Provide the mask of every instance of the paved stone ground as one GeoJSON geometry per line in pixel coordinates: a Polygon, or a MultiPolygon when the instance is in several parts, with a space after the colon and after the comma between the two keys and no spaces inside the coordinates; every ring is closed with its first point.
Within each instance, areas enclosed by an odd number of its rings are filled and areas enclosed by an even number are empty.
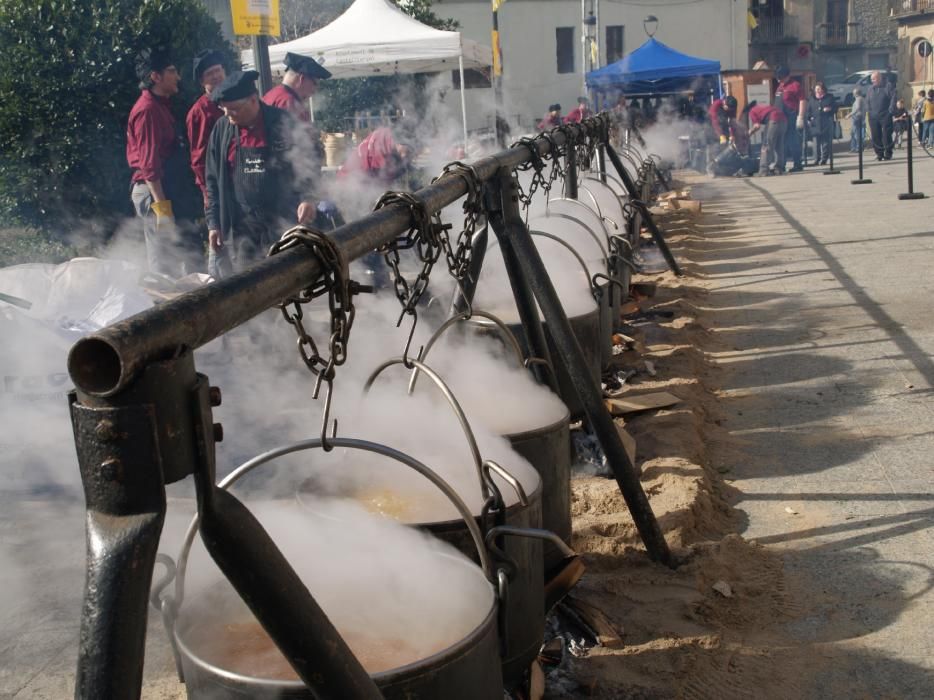
{"type": "MultiPolygon", "coordinates": [[[[867,162],[866,175],[874,184],[854,186],[856,156],[841,155],[836,162],[843,174],[824,177],[816,170],[770,178],[716,180],[694,187],[694,197],[705,200],[705,211],[717,214],[704,240],[689,245],[682,254],[711,286],[706,317],[722,347],[713,355],[723,369],[724,423],[750,458],[723,457],[721,467],[738,490],[737,506],[745,516],[744,536],[786,550],[786,571],[807,583],[816,601],[815,612],[790,630],[802,644],[819,644],[828,661],[809,697],[924,698],[934,697],[934,591],[934,317],[931,307],[934,224],[932,200],[899,201],[895,195],[908,190],[904,154],[889,163],[867,162]]],[[[934,161],[922,152],[916,162],[916,188],[934,195],[934,161]]]]}

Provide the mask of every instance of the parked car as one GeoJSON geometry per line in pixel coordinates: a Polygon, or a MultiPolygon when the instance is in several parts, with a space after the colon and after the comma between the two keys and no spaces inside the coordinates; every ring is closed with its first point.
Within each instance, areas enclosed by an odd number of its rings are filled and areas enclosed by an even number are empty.
{"type": "MultiPolygon", "coordinates": [[[[864,70],[850,74],[841,81],[827,85],[828,92],[841,104],[848,107],[852,105],[853,101],[853,90],[858,87],[865,95],[871,83],[871,76],[874,70],[864,70]]],[[[883,71],[887,80],[893,83],[897,82],[897,71],[883,71]]]]}

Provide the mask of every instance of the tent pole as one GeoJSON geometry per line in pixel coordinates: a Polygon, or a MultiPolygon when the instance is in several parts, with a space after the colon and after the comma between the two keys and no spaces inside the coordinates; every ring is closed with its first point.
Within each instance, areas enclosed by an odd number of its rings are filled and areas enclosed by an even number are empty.
{"type": "Polygon", "coordinates": [[[464,154],[466,157],[467,151],[467,140],[468,136],[467,131],[467,118],[465,98],[465,91],[466,87],[465,82],[463,55],[462,50],[459,59],[460,94],[461,102],[462,120],[464,144],[464,154]]]}

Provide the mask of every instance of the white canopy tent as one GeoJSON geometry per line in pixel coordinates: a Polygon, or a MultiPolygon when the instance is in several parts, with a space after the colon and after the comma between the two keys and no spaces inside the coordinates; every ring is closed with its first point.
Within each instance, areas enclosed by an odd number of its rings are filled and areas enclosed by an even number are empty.
{"type": "MultiPolygon", "coordinates": [[[[274,70],[281,69],[285,54],[289,52],[311,57],[338,78],[437,72],[459,68],[461,88],[460,93],[465,146],[467,138],[464,68],[488,68],[492,63],[492,49],[464,37],[458,32],[438,30],[423,24],[406,14],[388,0],[356,0],[344,13],[328,25],[309,35],[269,47],[270,62],[274,70]]],[[[254,66],[252,52],[248,50],[240,55],[244,65],[254,66]]]]}

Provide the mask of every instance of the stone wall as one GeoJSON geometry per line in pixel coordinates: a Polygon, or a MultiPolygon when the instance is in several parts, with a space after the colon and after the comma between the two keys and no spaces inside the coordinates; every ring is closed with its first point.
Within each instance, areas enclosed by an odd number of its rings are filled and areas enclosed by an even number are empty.
{"type": "Polygon", "coordinates": [[[878,48],[894,48],[896,44],[896,23],[889,18],[889,12],[887,0],[852,0],[852,11],[851,22],[861,22],[864,42],[864,46],[869,49],[878,48]]]}

